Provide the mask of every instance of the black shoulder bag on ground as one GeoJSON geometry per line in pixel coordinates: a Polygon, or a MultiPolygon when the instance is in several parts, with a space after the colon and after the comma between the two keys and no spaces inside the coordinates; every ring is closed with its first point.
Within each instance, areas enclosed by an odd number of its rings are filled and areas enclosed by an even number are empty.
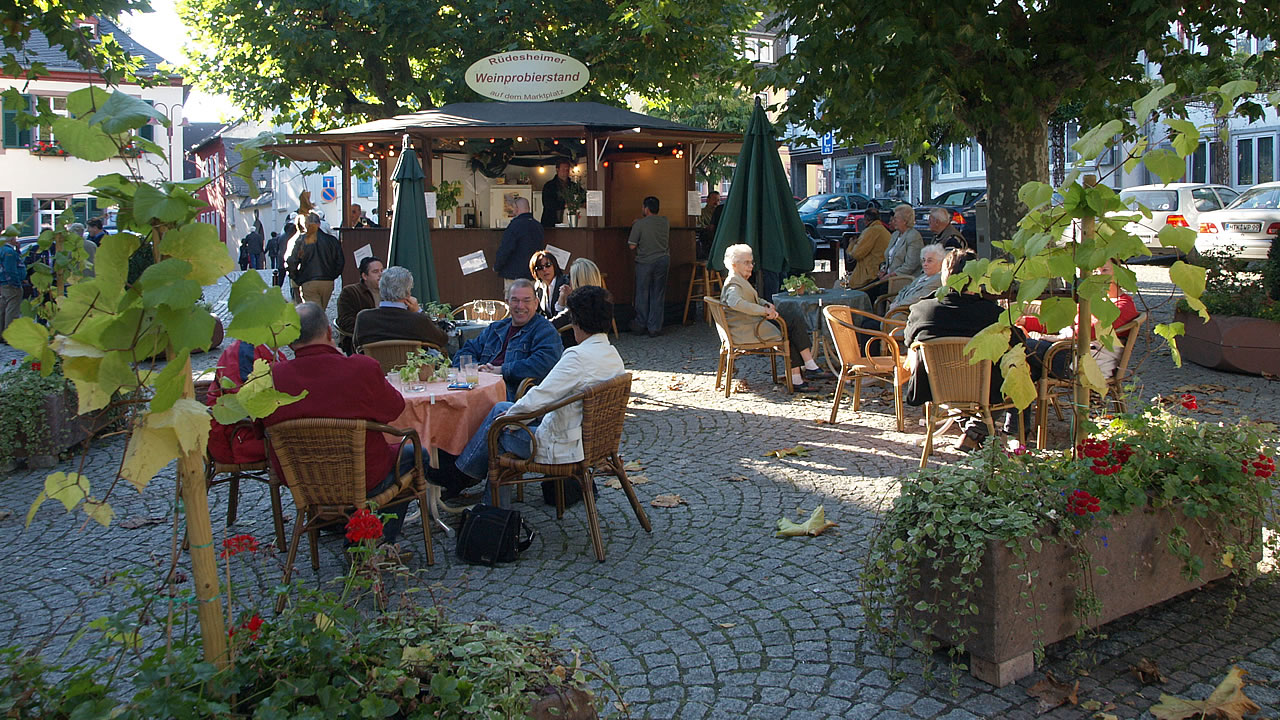
{"type": "Polygon", "coordinates": [[[492,567],[498,563],[515,561],[520,553],[531,545],[535,533],[522,519],[519,511],[485,505],[465,510],[457,542],[457,554],[460,560],[472,564],[486,564],[492,567]]]}

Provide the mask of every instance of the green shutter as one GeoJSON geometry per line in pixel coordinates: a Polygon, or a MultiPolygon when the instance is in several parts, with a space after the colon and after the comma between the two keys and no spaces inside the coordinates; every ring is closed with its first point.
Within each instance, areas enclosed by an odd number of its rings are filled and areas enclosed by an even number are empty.
{"type": "MultiPolygon", "coordinates": [[[[138,134],[140,137],[149,141],[154,141],[154,131],[155,125],[149,123],[144,125],[139,129],[138,134]]],[[[154,106],[154,100],[143,100],[149,105],[154,106]]]]}
{"type": "Polygon", "coordinates": [[[18,108],[4,107],[3,112],[3,147],[8,148],[17,148],[28,147],[31,142],[31,129],[21,129],[17,122],[17,116],[19,112],[30,111],[30,95],[22,95],[26,107],[18,108]]]}
{"type": "Polygon", "coordinates": [[[33,235],[35,208],[35,201],[31,198],[19,198],[17,201],[17,215],[14,222],[19,225],[19,235],[33,235]]]}
{"type": "Polygon", "coordinates": [[[72,198],[72,208],[75,214],[75,221],[85,225],[90,217],[87,199],[81,198],[72,198]]]}

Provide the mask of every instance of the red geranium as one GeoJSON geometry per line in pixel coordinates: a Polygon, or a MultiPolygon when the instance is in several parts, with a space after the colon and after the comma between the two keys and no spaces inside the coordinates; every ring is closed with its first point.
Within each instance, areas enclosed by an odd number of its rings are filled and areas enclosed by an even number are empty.
{"type": "Polygon", "coordinates": [[[1193,410],[1198,409],[1198,406],[1196,396],[1192,394],[1183,394],[1181,398],[1181,405],[1186,409],[1193,410]]]}
{"type": "Polygon", "coordinates": [[[223,549],[220,554],[220,558],[226,558],[231,557],[242,552],[257,552],[259,548],[257,540],[252,535],[246,534],[240,534],[228,538],[223,541],[223,549]]]}
{"type": "Polygon", "coordinates": [[[238,629],[244,629],[248,631],[251,640],[258,640],[260,631],[264,621],[256,612],[250,619],[244,622],[237,628],[233,628],[228,631],[229,636],[234,637],[238,629]]]}
{"type": "Polygon", "coordinates": [[[1090,468],[1092,472],[1098,475],[1112,475],[1120,471],[1125,463],[1131,458],[1134,452],[1129,446],[1122,444],[1113,445],[1104,439],[1086,438],[1077,445],[1077,451],[1080,456],[1092,460],[1090,468]]]}
{"type": "Polygon", "coordinates": [[[1251,474],[1259,478],[1266,479],[1271,477],[1275,472],[1275,463],[1274,459],[1262,453],[1258,453],[1257,457],[1242,460],[1242,471],[1246,474],[1251,474]]]}
{"type": "Polygon", "coordinates": [[[1078,516],[1083,516],[1089,513],[1095,513],[1100,511],[1100,500],[1086,491],[1082,490],[1075,490],[1068,498],[1068,510],[1078,516]]]}
{"type": "Polygon", "coordinates": [[[31,363],[31,370],[38,372],[41,370],[41,364],[39,361],[31,363]]]}
{"type": "Polygon", "coordinates": [[[383,524],[379,518],[367,509],[361,508],[349,520],[346,526],[346,539],[353,543],[368,539],[373,540],[381,539],[383,535],[383,524]]]}
{"type": "Polygon", "coordinates": [[[1077,445],[1078,454],[1083,457],[1092,458],[1101,458],[1106,456],[1110,450],[1110,444],[1106,439],[1086,438],[1077,445]]]}

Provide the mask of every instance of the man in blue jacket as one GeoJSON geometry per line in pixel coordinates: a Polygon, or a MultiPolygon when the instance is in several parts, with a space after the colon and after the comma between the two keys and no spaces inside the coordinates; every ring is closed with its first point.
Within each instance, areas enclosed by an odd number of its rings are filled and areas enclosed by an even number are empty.
{"type": "Polygon", "coordinates": [[[532,281],[518,278],[508,287],[506,300],[511,310],[507,318],[493,323],[481,334],[465,343],[453,359],[455,366],[461,354],[471,355],[485,372],[500,373],[506,382],[508,401],[514,401],[516,390],[526,377],[540,383],[560,358],[563,348],[559,334],[548,320],[537,313],[537,299],[532,281]]]}
{"type": "Polygon", "coordinates": [[[512,204],[516,215],[504,231],[497,253],[494,266],[495,271],[504,279],[504,290],[508,290],[516,279],[532,279],[529,266],[529,261],[535,253],[545,248],[543,226],[533,218],[527,198],[517,197],[512,204]]]}

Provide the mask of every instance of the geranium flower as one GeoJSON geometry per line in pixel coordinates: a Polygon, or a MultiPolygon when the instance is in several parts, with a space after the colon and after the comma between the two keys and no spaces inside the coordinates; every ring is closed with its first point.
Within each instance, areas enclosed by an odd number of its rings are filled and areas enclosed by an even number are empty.
{"type": "Polygon", "coordinates": [[[346,526],[346,539],[353,543],[365,540],[376,540],[383,537],[383,524],[379,518],[367,509],[362,508],[351,517],[346,526]]]}
{"type": "Polygon", "coordinates": [[[248,631],[251,640],[256,640],[259,638],[260,630],[264,622],[256,612],[250,619],[244,622],[237,628],[233,628],[228,631],[229,637],[234,637],[238,629],[243,629],[248,631]]]}
{"type": "Polygon", "coordinates": [[[1095,513],[1100,511],[1100,500],[1086,491],[1077,489],[1068,498],[1068,510],[1078,516],[1083,516],[1089,513],[1095,513]]]}
{"type": "Polygon", "coordinates": [[[223,549],[219,556],[224,559],[231,557],[242,552],[257,552],[259,548],[258,542],[252,535],[246,534],[239,534],[223,540],[223,549]]]}
{"type": "Polygon", "coordinates": [[[1249,458],[1242,461],[1242,470],[1246,475],[1251,474],[1259,478],[1266,479],[1271,477],[1275,472],[1275,463],[1274,459],[1262,453],[1258,453],[1257,458],[1249,458]]]}
{"type": "Polygon", "coordinates": [[[1191,410],[1199,409],[1198,408],[1197,400],[1195,394],[1183,394],[1181,398],[1181,404],[1183,408],[1191,410]]]}

